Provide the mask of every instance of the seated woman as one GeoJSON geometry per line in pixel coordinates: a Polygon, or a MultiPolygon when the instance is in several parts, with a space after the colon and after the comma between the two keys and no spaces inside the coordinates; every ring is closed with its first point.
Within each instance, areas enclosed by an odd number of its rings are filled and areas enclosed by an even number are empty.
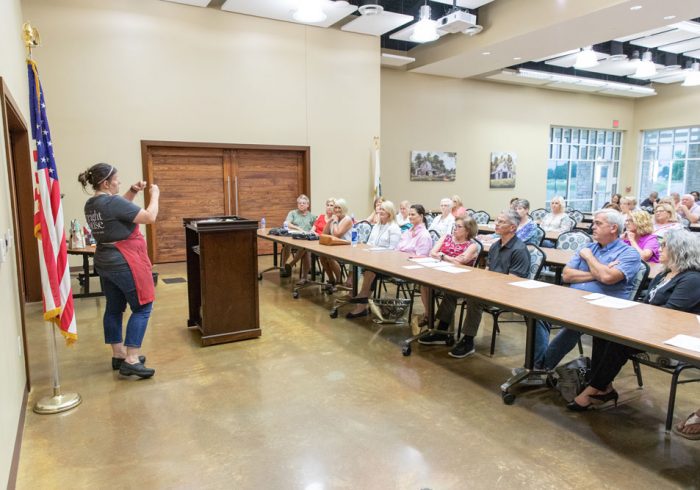
{"type": "Polygon", "coordinates": [[[322,234],[326,224],[333,216],[333,210],[335,203],[335,198],[330,197],[326,200],[325,205],[325,214],[320,214],[314,223],[314,232],[318,235],[322,234]]]}
{"type": "MultiPolygon", "coordinates": [[[[384,201],[381,205],[379,212],[379,222],[371,231],[367,244],[372,247],[378,247],[395,250],[401,238],[401,231],[395,219],[396,213],[393,203],[390,201],[384,201]]],[[[368,315],[368,311],[366,306],[370,292],[375,286],[377,274],[369,270],[365,270],[363,274],[363,279],[362,286],[357,296],[350,300],[351,303],[358,303],[357,307],[346,315],[347,318],[355,318],[368,315]]]]}
{"type": "Polygon", "coordinates": [[[379,223],[379,212],[381,208],[381,205],[384,201],[384,197],[379,196],[374,199],[373,204],[373,212],[365,219],[373,226],[379,223]]]}
{"type": "Polygon", "coordinates": [[[409,222],[408,216],[410,208],[410,202],[406,200],[400,202],[399,211],[396,216],[396,221],[401,230],[405,231],[411,227],[410,220],[409,222]]]}
{"type": "MultiPolygon", "coordinates": [[[[478,224],[469,216],[463,215],[455,219],[454,233],[440,238],[431,251],[429,256],[449,263],[462,265],[473,266],[478,258],[479,247],[475,238],[478,233],[478,224]]],[[[436,316],[440,321],[438,329],[447,331],[456,307],[456,297],[445,295],[436,316]]],[[[421,298],[429,299],[429,287],[421,286],[421,298]]],[[[423,320],[418,324],[422,326],[427,325],[428,321],[426,308],[423,320]]],[[[418,342],[430,345],[430,340],[426,337],[418,342]]]]}
{"type": "MultiPolygon", "coordinates": [[[[700,297],[697,293],[700,289],[700,237],[686,230],[673,230],[667,234],[660,253],[660,262],[665,267],[665,271],[653,280],[643,301],[650,304],[700,315],[700,297]]],[[[639,353],[637,349],[594,337],[591,366],[591,379],[589,384],[566,408],[575,411],[584,411],[606,402],[613,401],[617,404],[618,394],[611,384],[630,356],[639,353]]],[[[686,422],[676,427],[674,431],[683,436],[700,434],[700,420],[691,416],[686,422]]]]}
{"type": "Polygon", "coordinates": [[[660,238],[664,238],[666,233],[672,230],[680,230],[684,228],[678,221],[674,205],[667,202],[661,202],[655,207],[654,216],[654,234],[660,238]]]}
{"type": "MultiPolygon", "coordinates": [[[[290,231],[294,231],[311,232],[316,217],[309,211],[310,203],[309,198],[303,194],[297,198],[297,209],[291,210],[288,214],[285,220],[290,231]]],[[[295,252],[292,263],[287,263],[292,251],[292,247],[284,245],[282,249],[281,256],[281,262],[284,266],[280,271],[280,277],[290,277],[292,266],[304,255],[301,250],[295,252]]],[[[302,277],[305,277],[310,265],[308,258],[305,258],[302,262],[302,277]]]]}
{"type": "Polygon", "coordinates": [[[537,229],[537,225],[532,220],[529,215],[530,207],[529,201],[525,199],[520,199],[515,206],[515,210],[519,215],[521,220],[516,231],[516,235],[520,240],[526,244],[533,243],[531,244],[539,245],[539,240],[536,233],[537,229]]]}
{"type": "Polygon", "coordinates": [[[635,211],[627,215],[625,222],[626,230],[621,237],[623,241],[637,250],[644,261],[651,263],[659,263],[659,246],[658,237],[653,234],[653,227],[650,216],[647,211],[635,211]]]}
{"type": "MultiPolygon", "coordinates": [[[[419,204],[412,204],[409,213],[409,220],[413,227],[403,233],[396,250],[407,253],[411,256],[424,257],[429,256],[433,243],[429,232],[426,227],[427,221],[425,217],[426,213],[425,208],[419,204]]],[[[424,311],[428,311],[427,297],[423,296],[421,298],[424,307],[424,311]]]]}
{"type": "Polygon", "coordinates": [[[621,212],[626,215],[636,210],[640,210],[637,207],[637,199],[633,196],[625,196],[620,199],[619,205],[621,212]]]}
{"type": "MultiPolygon", "coordinates": [[[[329,234],[342,239],[349,241],[351,240],[353,221],[348,212],[348,207],[346,202],[342,197],[335,200],[333,211],[333,216],[327,221],[322,234],[329,234]]],[[[341,281],[341,271],[339,263],[336,260],[325,257],[320,257],[321,264],[328,277],[328,281],[330,285],[334,286],[341,281]]]]}
{"type": "MultiPolygon", "coordinates": [[[[564,198],[560,196],[552,197],[550,204],[551,212],[545,215],[539,224],[544,231],[547,232],[564,233],[562,232],[570,231],[563,218],[568,215],[565,212],[566,206],[564,198]]],[[[542,247],[553,248],[556,244],[551,240],[543,240],[542,247]]]]}
{"type": "Polygon", "coordinates": [[[429,229],[437,232],[441,237],[451,233],[454,222],[454,217],[451,212],[452,206],[452,200],[448,198],[443,198],[440,203],[441,215],[435,217],[430,225],[429,229]]]}
{"type": "Polygon", "coordinates": [[[463,205],[463,202],[459,195],[452,195],[452,215],[456,218],[466,214],[466,209],[463,205]]]}
{"type": "Polygon", "coordinates": [[[611,200],[610,201],[605,203],[603,207],[604,208],[605,208],[609,205],[614,204],[618,206],[620,206],[620,201],[622,198],[621,194],[617,193],[616,193],[611,196],[611,200]]]}

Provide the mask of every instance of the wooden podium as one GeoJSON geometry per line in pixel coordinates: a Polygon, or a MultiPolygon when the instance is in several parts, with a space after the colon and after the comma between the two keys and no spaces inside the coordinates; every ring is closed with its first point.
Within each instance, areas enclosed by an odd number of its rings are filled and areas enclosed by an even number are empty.
{"type": "Polygon", "coordinates": [[[201,343],[205,346],[259,337],[261,333],[259,322],[259,300],[257,274],[257,243],[256,232],[259,222],[234,216],[219,216],[214,217],[182,219],[186,235],[189,314],[188,327],[198,329],[201,333],[201,343]]]}

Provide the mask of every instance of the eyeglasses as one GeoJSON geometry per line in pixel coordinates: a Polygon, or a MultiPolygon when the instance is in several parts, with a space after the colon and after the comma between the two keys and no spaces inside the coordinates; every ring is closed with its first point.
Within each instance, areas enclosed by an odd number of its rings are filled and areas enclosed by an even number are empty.
{"type": "Polygon", "coordinates": [[[453,226],[456,228],[465,228],[464,225],[456,224],[453,226]]]}

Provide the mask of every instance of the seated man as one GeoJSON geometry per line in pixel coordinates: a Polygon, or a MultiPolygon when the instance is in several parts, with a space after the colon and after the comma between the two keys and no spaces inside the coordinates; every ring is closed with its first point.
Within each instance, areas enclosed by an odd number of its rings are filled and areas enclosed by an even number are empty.
{"type": "MultiPolygon", "coordinates": [[[[530,265],[530,256],[526,246],[515,234],[521,218],[515,210],[508,210],[501,213],[495,222],[495,231],[501,238],[491,244],[488,255],[488,267],[490,271],[506,274],[513,274],[524,278],[528,276],[530,265]]],[[[485,305],[476,300],[467,299],[467,314],[463,326],[465,333],[464,337],[454,346],[449,355],[456,358],[463,358],[475,353],[474,338],[478,331],[485,305]]],[[[453,319],[456,302],[456,298],[446,294],[436,314],[440,321],[440,329],[446,329],[453,319]]],[[[420,344],[432,344],[445,343],[445,334],[437,333],[419,340],[420,344]]]]}
{"type": "Polygon", "coordinates": [[[700,222],[700,204],[696,203],[693,195],[689,194],[684,194],[681,198],[680,202],[676,209],[677,215],[682,217],[688,220],[692,224],[700,222]]]}
{"type": "MultiPolygon", "coordinates": [[[[562,278],[564,283],[569,283],[571,288],[592,293],[599,293],[623,299],[629,299],[641,261],[640,254],[633,248],[626,244],[619,238],[624,226],[624,215],[612,209],[604,209],[595,213],[593,223],[593,242],[582,249],[572,258],[563,270],[562,278]]],[[[550,324],[539,319],[536,323],[535,369],[553,370],[568,352],[575,347],[582,333],[578,331],[563,328],[548,346],[550,324]]]]}

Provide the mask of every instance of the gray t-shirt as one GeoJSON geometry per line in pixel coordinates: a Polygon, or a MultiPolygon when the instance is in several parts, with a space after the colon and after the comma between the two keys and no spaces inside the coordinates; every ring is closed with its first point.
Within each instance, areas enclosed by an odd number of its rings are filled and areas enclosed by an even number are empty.
{"type": "Polygon", "coordinates": [[[101,194],[87,200],[84,209],[87,225],[91,230],[97,244],[94,262],[96,268],[106,270],[123,270],[128,269],[128,265],[122,255],[113,243],[128,238],[137,226],[133,221],[141,208],[119,195],[111,195],[101,194]]]}

